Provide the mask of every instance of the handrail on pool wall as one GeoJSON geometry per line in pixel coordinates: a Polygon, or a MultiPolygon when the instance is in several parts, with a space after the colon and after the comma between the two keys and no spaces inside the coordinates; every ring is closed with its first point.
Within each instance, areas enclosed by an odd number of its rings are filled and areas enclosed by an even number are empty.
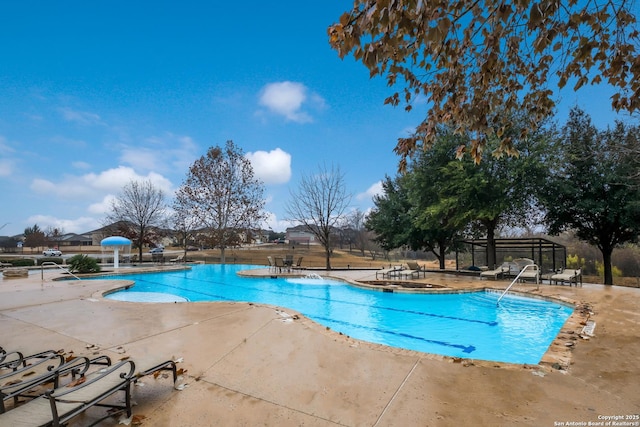
{"type": "MultiPolygon", "coordinates": [[[[511,283],[505,290],[498,299],[495,305],[499,304],[500,301],[504,296],[510,289],[518,280],[522,274],[523,273],[525,272],[528,267],[533,267],[538,268],[538,266],[534,264],[530,264],[525,266],[524,267],[518,274],[511,283]]],[[[539,279],[537,274],[536,278],[536,282],[537,286],[539,283],[539,279]]]]}
{"type": "Polygon", "coordinates": [[[54,262],[48,261],[46,261],[41,264],[41,280],[44,281],[44,266],[47,265],[51,265],[55,266],[60,269],[69,274],[78,280],[83,280],[77,276],[67,269],[54,262]]]}

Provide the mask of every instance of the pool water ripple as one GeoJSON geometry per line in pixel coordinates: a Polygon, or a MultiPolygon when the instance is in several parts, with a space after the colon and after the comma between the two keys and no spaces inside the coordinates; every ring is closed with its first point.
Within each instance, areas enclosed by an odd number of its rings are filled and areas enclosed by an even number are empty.
{"type": "Polygon", "coordinates": [[[129,291],[136,292],[157,292],[177,295],[191,301],[240,301],[267,304],[293,309],[321,324],[351,337],[391,346],[451,356],[514,363],[538,363],[540,359],[572,311],[570,307],[546,301],[507,295],[497,306],[498,294],[483,291],[457,294],[426,294],[386,293],[358,288],[338,281],[308,282],[297,280],[237,277],[237,271],[257,267],[234,265],[204,265],[195,267],[190,271],[118,276],[134,280],[136,284],[129,291]]]}

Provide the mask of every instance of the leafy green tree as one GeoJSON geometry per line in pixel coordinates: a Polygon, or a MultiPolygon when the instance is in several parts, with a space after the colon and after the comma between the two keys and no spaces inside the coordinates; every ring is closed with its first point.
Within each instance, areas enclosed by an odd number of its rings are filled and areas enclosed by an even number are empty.
{"type": "Polygon", "coordinates": [[[557,141],[559,157],[549,164],[554,165],[547,183],[541,187],[541,200],[546,210],[545,222],[551,234],[557,234],[565,230],[573,230],[578,238],[595,246],[601,251],[603,259],[604,284],[613,285],[611,256],[614,249],[622,244],[636,242],[640,233],[640,187],[633,185],[632,176],[637,173],[636,159],[625,154],[640,144],[640,129],[619,123],[612,129],[600,133],[592,124],[590,117],[579,109],[573,109],[557,141]]]}
{"type": "Polygon", "coordinates": [[[256,179],[250,162],[244,155],[243,150],[228,140],[224,148],[218,146],[209,148],[206,154],[192,164],[185,180],[176,193],[176,203],[179,212],[189,212],[194,218],[198,222],[205,228],[211,245],[221,250],[221,263],[225,262],[225,247],[240,244],[240,232],[250,233],[258,228],[266,218],[263,208],[265,203],[263,196],[264,186],[260,180],[256,179]]]}
{"type": "Polygon", "coordinates": [[[25,228],[24,232],[25,240],[25,246],[29,247],[32,249],[36,248],[41,247],[46,243],[46,237],[44,232],[40,228],[36,223],[34,226],[25,228]]]}
{"type": "Polygon", "coordinates": [[[365,225],[368,230],[373,231],[375,235],[374,240],[383,250],[388,251],[406,245],[410,245],[412,240],[416,240],[411,235],[413,227],[412,219],[410,215],[411,205],[408,197],[406,185],[404,185],[405,177],[399,176],[393,179],[387,176],[382,183],[383,194],[373,196],[373,201],[375,206],[369,214],[366,220],[365,225]]]}
{"type": "MultiPolygon", "coordinates": [[[[537,190],[547,173],[546,159],[551,133],[544,128],[531,133],[527,138],[519,138],[522,127],[527,126],[527,119],[520,113],[502,114],[509,117],[509,127],[503,130],[503,135],[512,139],[515,148],[519,154],[515,156],[495,155],[499,151],[500,141],[496,138],[490,139],[482,152],[481,162],[477,163],[467,156],[459,161],[451,160],[441,171],[442,183],[440,200],[446,203],[445,207],[455,204],[459,208],[452,213],[459,224],[470,223],[475,232],[487,236],[487,265],[493,266],[497,265],[495,240],[500,229],[506,226],[521,226],[536,209],[536,198],[537,190]]],[[[455,132],[450,130],[448,138],[454,137],[455,132]]]]}
{"type": "Polygon", "coordinates": [[[561,88],[570,83],[575,91],[587,84],[607,83],[617,91],[610,101],[614,110],[637,111],[640,106],[640,72],[638,52],[637,6],[635,2],[624,0],[598,2],[594,0],[576,1],[527,0],[511,1],[481,0],[354,0],[353,7],[328,29],[330,44],[342,58],[350,54],[368,68],[371,76],[386,76],[389,86],[401,86],[384,102],[395,106],[404,103],[409,111],[418,98],[425,98],[429,105],[427,116],[411,137],[399,139],[395,151],[402,156],[401,169],[405,166],[410,155],[420,147],[430,148],[436,140],[439,124],[453,122],[461,133],[469,132],[470,137],[465,147],[476,161],[481,160],[483,147],[492,139],[499,139],[499,152],[515,153],[514,140],[503,132],[510,126],[510,118],[494,113],[501,109],[521,111],[528,120],[528,126],[520,128],[520,139],[539,127],[544,119],[552,114],[556,103],[552,83],[561,88]]]}
{"type": "MultiPolygon", "coordinates": [[[[440,267],[444,268],[445,255],[455,248],[456,243],[462,236],[481,233],[487,236],[487,263],[492,266],[496,264],[495,238],[500,226],[521,224],[528,213],[536,208],[535,189],[546,171],[541,153],[546,145],[547,134],[538,132],[533,140],[516,140],[520,155],[516,157],[496,157],[485,151],[482,163],[478,164],[468,157],[456,161],[453,154],[466,137],[456,134],[450,127],[440,127],[437,141],[431,150],[416,153],[408,164],[405,174],[392,181],[389,177],[383,185],[385,195],[374,200],[376,206],[367,225],[378,234],[378,242],[386,248],[395,248],[405,244],[415,249],[419,248],[431,251],[439,259],[440,267]]],[[[512,127],[506,131],[517,133],[522,120],[512,118],[512,127]]],[[[497,147],[498,141],[491,141],[488,147],[497,147]]]]}
{"type": "Polygon", "coordinates": [[[412,207],[409,213],[412,218],[412,224],[415,229],[413,236],[420,236],[420,240],[414,239],[412,246],[420,245],[422,249],[432,252],[438,259],[440,269],[445,269],[445,256],[457,247],[471,219],[466,215],[473,212],[460,209],[463,205],[457,194],[443,192],[450,184],[451,175],[450,170],[461,166],[460,162],[453,160],[456,148],[461,142],[461,136],[454,135],[447,127],[441,127],[440,135],[437,142],[431,150],[418,153],[408,167],[407,182],[408,194],[412,207]]]}

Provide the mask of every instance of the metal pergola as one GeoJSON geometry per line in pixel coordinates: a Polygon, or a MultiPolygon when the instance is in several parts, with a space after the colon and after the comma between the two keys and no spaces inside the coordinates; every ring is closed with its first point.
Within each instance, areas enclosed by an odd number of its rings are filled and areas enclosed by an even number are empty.
{"type": "MultiPolygon", "coordinates": [[[[512,260],[516,258],[530,258],[540,267],[542,271],[554,271],[566,265],[566,258],[567,254],[565,246],[545,238],[535,237],[530,238],[501,238],[495,239],[496,255],[496,261],[498,265],[507,260],[512,260]]],[[[477,266],[483,266],[487,264],[487,252],[488,248],[487,239],[477,239],[475,240],[464,240],[460,242],[466,245],[470,246],[471,260],[472,265],[477,266]]],[[[456,269],[460,269],[459,262],[459,251],[456,251],[456,269]]],[[[496,266],[488,266],[493,268],[496,266]]]]}

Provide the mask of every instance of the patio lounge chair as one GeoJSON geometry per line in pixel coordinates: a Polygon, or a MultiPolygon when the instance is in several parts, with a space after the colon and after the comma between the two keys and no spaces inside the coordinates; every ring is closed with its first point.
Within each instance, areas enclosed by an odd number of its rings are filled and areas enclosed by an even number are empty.
{"type": "MultiPolygon", "coordinates": [[[[3,375],[0,378],[0,414],[6,412],[5,401],[14,399],[14,407],[18,402],[19,397],[34,398],[40,395],[37,390],[46,384],[53,383],[53,388],[58,387],[60,378],[69,374],[75,379],[76,376],[83,376],[87,371],[92,361],[85,357],[79,357],[65,363],[64,356],[55,352],[44,352],[37,355],[37,360],[27,363],[27,365],[3,375]]],[[[112,361],[106,356],[100,356],[94,360],[98,365],[109,365],[112,361]]]]}
{"type": "Polygon", "coordinates": [[[385,269],[377,270],[376,273],[376,278],[377,280],[379,274],[380,276],[381,274],[382,278],[389,278],[396,273],[401,270],[402,270],[402,266],[395,266],[385,269]]]}
{"type": "Polygon", "coordinates": [[[95,425],[108,418],[120,412],[126,412],[128,418],[132,416],[131,384],[136,382],[140,378],[164,370],[172,371],[174,384],[177,379],[177,369],[174,361],[167,361],[134,375],[136,365],[130,360],[124,360],[115,365],[104,368],[86,375],[84,381],[73,382],[67,386],[55,388],[17,408],[0,415],[0,425],[9,425],[13,427],[30,426],[56,426],[63,425],[92,406],[98,406],[112,408],[106,415],[90,425],[95,425]],[[104,400],[119,391],[124,392],[124,403],[103,402],[104,400]]]}
{"type": "Polygon", "coordinates": [[[563,269],[560,273],[554,274],[550,276],[550,282],[556,284],[559,282],[563,284],[566,282],[571,286],[573,283],[582,285],[582,278],[581,269],[563,269]]]}
{"type": "MultiPolygon", "coordinates": [[[[52,389],[28,402],[0,415],[0,425],[23,426],[54,426],[65,425],[71,419],[93,406],[103,406],[126,412],[127,416],[131,417],[131,403],[130,388],[134,378],[135,364],[128,359],[117,364],[86,375],[84,381],[52,389]],[[102,402],[108,397],[119,391],[123,391],[125,395],[125,402],[121,404],[102,402]]],[[[99,422],[114,414],[110,413],[99,422]]]]}
{"type": "Polygon", "coordinates": [[[24,358],[23,354],[18,351],[6,351],[4,348],[0,347],[0,374],[2,369],[5,369],[17,367],[24,358]]]}
{"type": "Polygon", "coordinates": [[[269,271],[275,271],[276,267],[272,256],[268,256],[267,259],[268,259],[269,267],[269,271]]]}
{"type": "Polygon", "coordinates": [[[184,262],[184,254],[182,254],[176,257],[177,258],[170,259],[170,262],[175,263],[184,262]]]}
{"type": "Polygon", "coordinates": [[[510,269],[509,263],[505,262],[499,267],[493,270],[482,271],[480,274],[480,278],[493,278],[493,280],[498,280],[496,279],[500,278],[506,274],[509,273],[510,269]]]}
{"type": "Polygon", "coordinates": [[[402,269],[398,270],[396,274],[402,278],[411,279],[415,278],[419,278],[419,274],[420,274],[419,270],[415,270],[410,268],[408,269],[402,269]]]}
{"type": "Polygon", "coordinates": [[[426,271],[424,267],[419,265],[417,262],[413,261],[407,261],[407,265],[410,270],[413,270],[417,272],[417,276],[419,277],[421,272],[424,278],[425,276],[426,278],[426,271]]]}
{"type": "Polygon", "coordinates": [[[528,264],[523,267],[519,276],[519,280],[522,282],[529,280],[533,280],[537,285],[540,281],[540,270],[537,264],[528,264]]]}

